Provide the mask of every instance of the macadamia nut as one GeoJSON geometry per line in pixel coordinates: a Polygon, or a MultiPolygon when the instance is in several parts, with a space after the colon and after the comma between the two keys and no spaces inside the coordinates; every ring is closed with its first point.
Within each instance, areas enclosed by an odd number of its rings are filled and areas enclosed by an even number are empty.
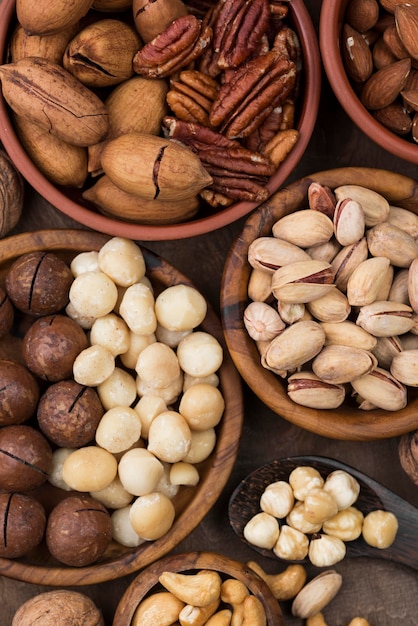
{"type": "Polygon", "coordinates": [[[202,383],[194,385],[184,392],[179,405],[179,411],[187,421],[191,429],[198,430],[205,430],[208,428],[215,427],[221,420],[225,407],[224,399],[219,389],[209,384],[202,383]]]}
{"type": "Polygon", "coordinates": [[[73,375],[75,380],[80,384],[88,386],[97,386],[104,382],[112,373],[115,367],[115,359],[111,352],[103,346],[99,345],[93,345],[81,351],[74,361],[73,368],[73,375]]]}
{"type": "Polygon", "coordinates": [[[112,514],[111,517],[113,539],[125,547],[137,547],[146,541],[142,538],[141,538],[133,528],[130,519],[130,506],[115,510],[112,514]]]}
{"type": "Polygon", "coordinates": [[[150,395],[143,395],[134,407],[134,409],[137,413],[141,421],[142,428],[141,433],[143,437],[148,438],[149,427],[154,418],[159,414],[167,410],[167,405],[161,397],[150,395]]]}
{"type": "Polygon", "coordinates": [[[272,549],[276,543],[278,539],[280,531],[279,525],[275,517],[265,512],[260,512],[255,515],[248,521],[244,527],[243,532],[245,539],[251,544],[261,548],[272,549]]]}
{"type": "Polygon", "coordinates": [[[154,342],[143,350],[139,354],[135,369],[138,375],[143,382],[149,386],[158,388],[167,387],[179,378],[181,371],[179,363],[176,354],[173,349],[161,342],[154,342]]]}
{"type": "Polygon", "coordinates": [[[112,482],[108,486],[101,490],[97,491],[91,491],[90,496],[101,503],[108,508],[113,509],[120,509],[129,505],[132,501],[134,496],[127,491],[123,486],[118,476],[116,476],[112,482]]]}
{"type": "Polygon", "coordinates": [[[128,406],[115,406],[104,413],[100,421],[96,430],[96,442],[99,446],[112,453],[118,453],[127,450],[139,440],[141,433],[141,422],[136,411],[128,406]]]}
{"type": "Polygon", "coordinates": [[[177,350],[177,355],[181,368],[187,373],[194,376],[207,376],[217,371],[221,366],[223,359],[223,351],[222,347],[216,338],[211,334],[201,331],[197,331],[188,335],[180,341],[177,350]]]}
{"type": "Polygon", "coordinates": [[[131,330],[136,333],[148,335],[156,332],[157,322],[154,307],[154,297],[150,288],[142,283],[136,283],[127,288],[120,303],[119,309],[119,313],[131,330]]]}
{"type": "Polygon", "coordinates": [[[141,250],[135,242],[126,238],[118,237],[113,237],[100,248],[98,255],[98,261],[100,270],[110,276],[117,285],[128,286],[140,281],[144,277],[146,268],[144,258],[141,250]]]}
{"type": "Polygon", "coordinates": [[[171,410],[158,414],[150,424],[148,436],[148,450],[154,454],[162,461],[173,463],[183,460],[190,449],[191,443],[191,434],[190,429],[184,417],[177,412],[171,410]]]}
{"type": "Polygon", "coordinates": [[[62,470],[62,477],[66,484],[76,491],[85,492],[98,491],[108,486],[114,479],[117,473],[117,461],[111,453],[104,449],[97,446],[87,446],[74,451],[65,459],[62,470]]]}
{"type": "Polygon", "coordinates": [[[174,506],[170,499],[158,492],[148,494],[138,497],[131,506],[130,513],[130,520],[133,528],[144,540],[154,540],[160,538],[169,531],[175,519],[175,511],[174,506]]]}
{"type": "Polygon", "coordinates": [[[135,380],[131,374],[122,368],[115,367],[110,375],[101,383],[97,387],[97,392],[104,409],[108,410],[116,406],[131,406],[137,397],[136,390],[136,384],[135,380]]]}
{"type": "Polygon", "coordinates": [[[183,485],[194,486],[198,484],[200,478],[199,473],[195,466],[189,463],[184,462],[180,461],[180,462],[175,463],[171,466],[170,475],[170,482],[176,485],[183,485]]]}
{"type": "Polygon", "coordinates": [[[119,476],[122,484],[127,491],[135,496],[139,496],[147,494],[155,490],[156,486],[162,475],[164,470],[163,465],[151,452],[143,448],[133,448],[125,453],[121,458],[119,462],[118,469],[119,476]]]}
{"type": "Polygon", "coordinates": [[[129,347],[130,339],[130,334],[128,326],[121,317],[113,313],[110,313],[95,320],[91,327],[90,334],[90,343],[102,345],[108,349],[115,357],[127,351],[129,347]]]}
{"type": "Polygon", "coordinates": [[[173,331],[182,331],[194,329],[204,320],[207,310],[207,305],[205,299],[195,288],[182,284],[167,287],[156,299],[155,308],[157,319],[161,326],[173,331]]]}
{"type": "Polygon", "coordinates": [[[198,463],[208,458],[214,449],[216,444],[216,433],[214,428],[210,428],[204,431],[191,431],[191,444],[188,452],[182,460],[185,462],[194,463],[198,463]]]}
{"type": "Polygon", "coordinates": [[[95,272],[86,272],[81,274],[75,278],[70,288],[69,295],[70,301],[79,314],[85,317],[92,317],[97,318],[110,313],[113,309],[116,303],[118,295],[117,288],[112,279],[106,273],[93,271],[95,272]]]}
{"type": "Polygon", "coordinates": [[[71,262],[70,268],[74,277],[87,272],[95,272],[99,271],[98,255],[98,251],[89,251],[87,252],[82,252],[75,256],[71,262]]]}
{"type": "Polygon", "coordinates": [[[128,368],[134,370],[138,359],[138,357],[142,350],[148,346],[152,343],[156,341],[156,337],[154,333],[149,334],[145,335],[135,333],[130,330],[129,346],[127,351],[120,355],[120,359],[123,365],[128,368]]]}

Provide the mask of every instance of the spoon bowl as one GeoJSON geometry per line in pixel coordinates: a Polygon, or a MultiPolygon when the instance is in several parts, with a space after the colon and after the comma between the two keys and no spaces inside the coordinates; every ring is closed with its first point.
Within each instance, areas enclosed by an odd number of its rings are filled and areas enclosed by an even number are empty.
{"type": "Polygon", "coordinates": [[[259,504],[262,493],[269,484],[281,480],[287,481],[292,470],[299,466],[311,466],[318,470],[324,479],[334,470],[345,470],[360,483],[360,494],[354,506],[365,515],[374,510],[381,509],[392,512],[396,516],[399,526],[395,541],[391,546],[385,549],[375,548],[366,543],[362,537],[346,543],[346,557],[368,557],[382,558],[402,564],[418,570],[418,509],[405,500],[362,472],[334,459],[317,456],[298,456],[279,459],[260,467],[241,481],[232,494],[229,504],[229,519],[232,529],[243,542],[264,556],[280,560],[272,550],[260,548],[249,543],[244,536],[244,528],[247,522],[261,510],[259,504]]]}

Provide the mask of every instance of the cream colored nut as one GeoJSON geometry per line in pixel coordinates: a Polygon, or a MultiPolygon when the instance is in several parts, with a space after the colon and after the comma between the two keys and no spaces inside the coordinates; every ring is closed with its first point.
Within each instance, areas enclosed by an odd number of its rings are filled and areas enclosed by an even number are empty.
{"type": "Polygon", "coordinates": [[[352,619],[348,625],[349,626],[370,626],[370,623],[364,618],[360,617],[356,617],[352,619]]]}
{"type": "Polygon", "coordinates": [[[242,626],[267,626],[267,622],[265,610],[262,601],[256,596],[251,594],[245,598],[243,605],[243,617],[242,626]]]}
{"type": "Polygon", "coordinates": [[[91,327],[90,334],[90,343],[104,345],[115,357],[127,351],[129,347],[130,337],[129,328],[123,319],[113,313],[102,316],[94,321],[91,327]]]}
{"type": "Polygon", "coordinates": [[[172,348],[176,348],[181,340],[186,336],[192,332],[192,330],[178,331],[169,330],[162,326],[157,322],[157,327],[155,333],[157,341],[161,342],[167,345],[172,348]]]}
{"type": "Polygon", "coordinates": [[[313,260],[297,262],[281,267],[274,272],[272,280],[272,292],[276,299],[283,302],[294,303],[306,303],[324,295],[336,287],[333,283],[334,275],[330,264],[322,261],[313,260]]]}
{"type": "Polygon", "coordinates": [[[172,484],[177,485],[181,485],[194,486],[198,484],[200,479],[199,473],[195,466],[192,464],[180,461],[172,465],[169,474],[169,479],[172,484]]]}
{"type": "Polygon", "coordinates": [[[410,331],[414,325],[414,321],[411,307],[404,304],[391,301],[376,301],[368,305],[366,305],[361,308],[357,317],[356,323],[367,331],[377,337],[400,335],[410,331]]]}
{"type": "Polygon", "coordinates": [[[195,464],[204,460],[210,456],[216,444],[216,433],[214,428],[210,428],[204,431],[191,431],[191,443],[189,451],[183,459],[183,461],[195,464]]]}
{"type": "Polygon", "coordinates": [[[277,574],[267,574],[257,562],[251,561],[246,564],[249,567],[266,582],[276,600],[281,601],[287,601],[293,599],[302,588],[306,581],[307,575],[305,567],[300,564],[291,564],[283,571],[277,574]]]}
{"type": "Polygon", "coordinates": [[[136,382],[137,394],[141,397],[147,395],[151,395],[159,397],[168,405],[166,406],[176,403],[183,388],[183,375],[182,373],[170,384],[163,387],[157,387],[152,383],[144,381],[137,375],[136,382]]]}
{"type": "Polygon", "coordinates": [[[160,492],[153,492],[138,497],[131,505],[130,512],[130,520],[133,528],[144,540],[151,541],[158,539],[166,534],[171,528],[175,518],[175,510],[174,506],[169,498],[160,492]]]}
{"type": "Polygon", "coordinates": [[[253,301],[264,302],[270,299],[271,295],[271,287],[272,273],[258,269],[252,269],[248,282],[247,291],[249,299],[253,301]]]}
{"type": "Polygon", "coordinates": [[[351,385],[360,398],[359,408],[368,408],[368,405],[390,411],[396,411],[404,408],[407,404],[407,392],[406,387],[391,375],[390,372],[378,367],[372,372],[351,381],[351,385]]]}
{"type": "Polygon", "coordinates": [[[347,198],[357,201],[361,206],[363,210],[365,219],[365,223],[367,227],[371,227],[388,219],[390,208],[389,204],[385,197],[371,189],[356,185],[342,185],[334,189],[334,193],[338,201],[347,198]]]}
{"type": "Polygon", "coordinates": [[[207,303],[203,296],[194,288],[187,285],[182,284],[168,287],[157,296],[155,304],[155,312],[159,323],[167,329],[175,331],[183,331],[193,329],[200,325],[206,316],[207,308],[207,303]]]}
{"type": "Polygon", "coordinates": [[[85,316],[79,313],[72,303],[70,301],[65,309],[66,315],[78,323],[83,329],[87,330],[91,328],[96,318],[92,316],[85,316]]]}
{"type": "Polygon", "coordinates": [[[342,470],[333,470],[326,478],[323,489],[332,496],[337,504],[339,510],[346,509],[356,502],[360,492],[360,485],[356,479],[349,472],[342,470]]]}
{"type": "Polygon", "coordinates": [[[332,344],[324,347],[318,355],[314,359],[312,363],[312,369],[315,374],[324,381],[336,385],[350,382],[360,376],[368,374],[377,367],[377,359],[372,352],[358,348],[341,345],[332,344]]]}
{"type": "Polygon", "coordinates": [[[117,406],[131,406],[136,398],[136,385],[135,380],[131,374],[122,368],[115,367],[113,371],[105,381],[97,386],[97,392],[105,411],[117,406]]]}
{"type": "Polygon", "coordinates": [[[62,489],[66,491],[71,491],[71,487],[64,481],[62,474],[63,469],[63,465],[66,459],[75,449],[67,448],[58,448],[52,452],[52,462],[51,467],[49,471],[48,477],[48,481],[54,486],[58,488],[62,489]]]}
{"type": "Polygon", "coordinates": [[[100,317],[111,312],[116,304],[118,295],[117,287],[111,278],[104,273],[99,271],[85,272],[76,277],[72,283],[69,292],[69,300],[79,314],[85,317],[100,317]]]}
{"type": "Polygon", "coordinates": [[[207,376],[217,371],[220,367],[223,361],[223,350],[221,345],[217,339],[209,333],[202,331],[195,331],[184,338],[180,342],[177,349],[177,356],[181,368],[184,372],[194,376],[207,376]]]}
{"type": "Polygon", "coordinates": [[[126,507],[130,504],[133,499],[133,495],[128,492],[123,486],[118,475],[116,476],[112,482],[106,488],[96,491],[91,491],[90,494],[93,498],[105,505],[106,507],[114,510],[126,507]]]}
{"type": "Polygon", "coordinates": [[[73,374],[75,381],[82,385],[91,386],[97,386],[104,382],[112,373],[115,367],[115,359],[111,352],[101,345],[92,345],[80,352],[73,363],[73,374]]]}
{"type": "Polygon", "coordinates": [[[404,231],[388,222],[384,222],[375,226],[367,231],[366,237],[369,249],[371,255],[387,257],[394,266],[404,268],[408,268],[413,260],[418,256],[418,245],[414,238],[404,231]]]}
{"type": "Polygon", "coordinates": [[[244,538],[251,544],[261,548],[269,549],[273,548],[279,536],[279,525],[277,519],[271,514],[265,512],[261,512],[254,515],[245,525],[243,531],[244,538]]]}
{"type": "Polygon", "coordinates": [[[358,241],[364,236],[365,230],[365,219],[362,206],[355,200],[348,198],[344,198],[337,202],[333,216],[334,232],[336,240],[343,246],[350,245],[358,241]]]}
{"type": "Polygon", "coordinates": [[[186,420],[191,429],[200,431],[217,426],[221,419],[225,408],[225,402],[222,394],[217,387],[209,384],[202,383],[194,385],[184,392],[179,405],[179,412],[186,420]]]}
{"type": "Polygon", "coordinates": [[[263,302],[252,302],[246,306],[243,315],[243,319],[244,325],[250,337],[256,341],[267,341],[272,339],[280,333],[286,327],[278,312],[273,306],[263,302]]]}
{"type": "Polygon", "coordinates": [[[326,322],[339,323],[345,321],[348,317],[351,311],[351,305],[346,295],[338,289],[333,289],[324,295],[306,304],[306,307],[310,314],[319,322],[326,322]]]}
{"type": "Polygon", "coordinates": [[[148,438],[149,427],[153,419],[159,414],[167,410],[167,405],[161,397],[151,395],[147,395],[140,398],[134,408],[140,419],[141,423],[141,433],[144,438],[148,438]]]}
{"type": "Polygon", "coordinates": [[[301,303],[289,303],[278,301],[277,304],[278,311],[281,318],[287,325],[303,320],[306,312],[305,304],[301,303]]]}
{"type": "Polygon", "coordinates": [[[393,278],[395,273],[395,269],[393,265],[389,265],[389,266],[384,274],[381,286],[377,294],[376,300],[389,300],[389,295],[393,281],[393,278]]]}
{"type": "Polygon", "coordinates": [[[113,481],[116,476],[118,467],[117,462],[113,455],[108,451],[97,446],[91,445],[73,451],[65,460],[62,469],[62,475],[63,479],[68,486],[77,491],[84,492],[98,491],[105,488],[113,481]]]}
{"type": "Polygon", "coordinates": [[[289,483],[293,490],[295,498],[296,499],[303,502],[311,489],[324,487],[324,480],[318,470],[309,466],[299,466],[292,470],[289,476],[289,483]]]}
{"type": "Polygon", "coordinates": [[[304,251],[301,247],[283,239],[278,237],[260,237],[253,240],[250,244],[248,250],[248,261],[252,268],[256,270],[260,270],[268,275],[273,274],[275,270],[283,266],[299,261],[306,261],[310,260],[308,253],[304,251]]]}
{"type": "Polygon", "coordinates": [[[208,375],[209,376],[198,377],[190,375],[191,374],[184,373],[183,378],[183,392],[185,392],[191,387],[198,384],[209,384],[215,387],[219,387],[220,380],[218,375],[215,373],[208,375]]]}
{"type": "Polygon", "coordinates": [[[227,578],[222,581],[220,591],[220,597],[221,601],[227,604],[234,606],[242,604],[244,602],[245,598],[249,596],[249,590],[245,584],[241,581],[237,579],[233,578],[227,578]]]}
{"type": "Polygon", "coordinates": [[[325,334],[320,324],[314,321],[299,321],[288,327],[279,335],[271,341],[262,357],[262,363],[265,367],[277,370],[292,370],[301,366],[316,356],[321,350],[325,341],[325,334]]]}
{"type": "Polygon", "coordinates": [[[336,595],[341,587],[342,583],[342,576],[334,570],[328,570],[321,573],[315,577],[304,586],[293,601],[291,610],[293,615],[302,619],[306,619],[318,613],[329,604],[336,595]]]}
{"type": "Polygon", "coordinates": [[[232,615],[232,611],[229,609],[222,609],[214,614],[206,623],[206,626],[230,626],[231,622],[232,615]]]}
{"type": "Polygon", "coordinates": [[[151,387],[167,387],[177,380],[181,373],[180,366],[175,351],[164,343],[158,342],[153,342],[140,352],[135,368],[135,370],[143,382],[151,387]]]}
{"type": "Polygon", "coordinates": [[[318,533],[321,529],[322,523],[313,523],[307,520],[304,514],[304,503],[301,501],[297,501],[292,509],[289,513],[286,518],[286,523],[290,526],[296,529],[305,534],[309,534],[318,533]]]}
{"type": "Polygon", "coordinates": [[[328,626],[326,621],[322,612],[319,612],[312,616],[307,618],[305,624],[305,626],[328,626]]]}
{"type": "Polygon", "coordinates": [[[366,237],[363,237],[360,241],[342,248],[336,255],[331,262],[332,270],[334,274],[334,283],[341,291],[345,292],[347,287],[347,283],[350,276],[356,267],[363,261],[367,259],[368,255],[368,249],[366,237]]]}
{"type": "Polygon", "coordinates": [[[260,507],[264,512],[268,513],[276,518],[281,519],[285,518],[288,514],[293,506],[294,502],[293,490],[287,481],[276,481],[268,485],[263,492],[260,498],[260,507]]]}
{"type": "Polygon", "coordinates": [[[341,249],[341,246],[333,236],[329,241],[322,244],[317,245],[306,248],[306,251],[312,259],[320,260],[326,262],[331,263],[332,261],[341,249]]]}
{"type": "Polygon", "coordinates": [[[156,626],[169,626],[177,621],[181,610],[184,606],[184,602],[180,600],[174,595],[168,592],[156,592],[141,601],[136,610],[132,619],[132,626],[140,626],[146,623],[156,626]]]}
{"type": "Polygon", "coordinates": [[[381,549],[385,549],[392,545],[395,540],[398,529],[398,521],[396,517],[392,512],[381,510],[376,510],[365,515],[363,523],[362,534],[364,540],[371,546],[381,549]]]}
{"type": "Polygon", "coordinates": [[[418,258],[413,259],[409,268],[407,286],[408,303],[413,309],[416,314],[418,311],[418,258]]]}
{"type": "Polygon", "coordinates": [[[298,404],[312,408],[323,409],[338,408],[344,400],[346,394],[344,386],[331,384],[322,380],[312,372],[308,371],[300,371],[288,377],[288,383],[287,392],[290,398],[298,404]]]}
{"type": "Polygon", "coordinates": [[[117,509],[111,514],[112,536],[114,540],[123,546],[128,547],[137,547],[146,541],[138,535],[133,528],[130,519],[130,506],[128,505],[120,509],[117,509]]]}
{"type": "Polygon", "coordinates": [[[395,336],[393,337],[381,337],[377,338],[376,346],[372,351],[378,360],[379,367],[389,370],[394,356],[398,354],[403,350],[403,346],[399,338],[395,336]]]}
{"type": "Polygon", "coordinates": [[[152,454],[147,450],[143,448],[134,448],[124,453],[119,461],[118,468],[119,477],[124,488],[130,493],[136,496],[141,496],[153,492],[164,471],[162,463],[152,454]]]}
{"type": "Polygon", "coordinates": [[[125,292],[120,303],[119,310],[120,315],[126,323],[130,330],[137,334],[148,335],[155,333],[157,326],[157,321],[154,307],[155,303],[153,294],[149,287],[143,283],[138,282],[128,287],[125,292]]]}
{"type": "Polygon", "coordinates": [[[334,516],[338,511],[338,505],[332,494],[326,491],[325,486],[312,489],[307,493],[304,502],[304,515],[308,521],[314,524],[322,524],[327,519],[334,516]]]}
{"type": "Polygon", "coordinates": [[[70,264],[70,268],[75,278],[82,273],[89,272],[94,272],[99,271],[98,251],[90,251],[88,252],[82,252],[76,255],[72,260],[70,264]]]}
{"type": "Polygon", "coordinates": [[[391,224],[396,226],[401,229],[405,231],[409,234],[414,238],[418,237],[418,215],[412,211],[399,207],[390,205],[389,215],[387,221],[391,224]]]}
{"type": "Polygon", "coordinates": [[[284,216],[273,224],[272,231],[274,237],[285,240],[299,247],[304,248],[326,242],[333,236],[334,232],[333,224],[331,220],[328,216],[321,212],[309,209],[303,209],[284,216]]]}
{"type": "Polygon", "coordinates": [[[404,350],[413,349],[417,349],[418,347],[418,336],[412,332],[411,332],[403,334],[400,338],[399,336],[398,339],[401,345],[404,350]]]}
{"type": "Polygon", "coordinates": [[[296,560],[294,561],[303,560],[308,555],[309,543],[308,537],[303,533],[287,525],[282,525],[280,528],[280,533],[278,539],[273,547],[274,554],[280,558],[287,560],[296,560]]]}
{"type": "Polygon", "coordinates": [[[323,533],[337,537],[345,542],[354,540],[361,536],[363,520],[363,513],[354,507],[349,507],[341,510],[333,517],[325,521],[322,526],[323,533]]]}
{"type": "Polygon", "coordinates": [[[409,272],[409,268],[401,268],[403,269],[398,269],[394,275],[387,299],[388,300],[392,300],[406,304],[410,304],[408,289],[409,272]]]}
{"type": "Polygon", "coordinates": [[[161,477],[156,486],[155,491],[162,493],[172,500],[177,494],[179,490],[179,485],[175,484],[170,481],[170,475],[172,467],[177,464],[163,463],[163,473],[161,477]]]}
{"type": "Polygon", "coordinates": [[[402,383],[408,386],[414,387],[418,387],[418,349],[412,350],[404,350],[395,355],[392,360],[390,367],[390,371],[393,376],[402,383]]]}
{"type": "Polygon", "coordinates": [[[389,259],[385,257],[379,257],[375,256],[367,259],[358,264],[350,276],[347,283],[347,297],[348,301],[351,306],[362,306],[373,303],[378,297],[385,280],[387,270],[389,269],[390,263],[389,259]]]}
{"type": "Polygon", "coordinates": [[[183,460],[189,451],[191,446],[191,433],[190,428],[185,418],[179,413],[173,410],[168,410],[157,415],[150,424],[148,435],[148,450],[162,461],[173,463],[183,460]]]}
{"type": "Polygon", "coordinates": [[[218,608],[221,600],[219,598],[205,607],[197,607],[188,603],[182,610],[179,615],[179,622],[181,626],[204,626],[209,618],[215,613],[218,608]]]}
{"type": "Polygon", "coordinates": [[[338,537],[324,534],[317,534],[312,537],[309,546],[308,557],[312,564],[318,567],[329,567],[341,561],[346,556],[346,544],[340,539],[338,537]]]}
{"type": "Polygon", "coordinates": [[[128,406],[115,406],[105,412],[100,421],[96,430],[95,440],[98,445],[112,453],[118,453],[127,450],[135,444],[139,439],[141,435],[141,422],[138,415],[132,407],[128,406]]]}
{"type": "Polygon", "coordinates": [[[138,334],[130,330],[130,341],[128,350],[119,357],[123,365],[129,369],[134,370],[140,353],[143,349],[149,345],[157,340],[155,334],[153,333],[146,335],[138,334]]]}
{"type": "Polygon", "coordinates": [[[203,569],[194,574],[190,574],[166,571],[163,572],[159,577],[160,584],[177,597],[187,604],[199,607],[204,607],[210,605],[221,597],[221,588],[222,580],[219,574],[214,570],[207,570],[203,569]]]}
{"type": "Polygon", "coordinates": [[[374,349],[378,339],[350,320],[345,320],[337,324],[326,322],[321,323],[322,327],[325,332],[325,345],[344,345],[371,351],[374,349]]]}
{"type": "Polygon", "coordinates": [[[146,269],[144,256],[139,246],[133,241],[129,239],[120,237],[114,237],[101,246],[98,256],[100,270],[110,276],[115,283],[120,286],[127,287],[139,281],[144,277],[146,269]]]}

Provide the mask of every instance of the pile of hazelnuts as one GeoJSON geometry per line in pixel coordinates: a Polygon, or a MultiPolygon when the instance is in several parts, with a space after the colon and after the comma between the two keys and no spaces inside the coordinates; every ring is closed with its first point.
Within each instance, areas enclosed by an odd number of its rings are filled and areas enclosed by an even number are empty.
{"type": "Polygon", "coordinates": [[[96,562],[107,550],[112,540],[112,522],[108,508],[89,493],[60,490],[50,484],[53,456],[60,449],[79,449],[94,441],[97,428],[105,412],[96,387],[81,384],[74,379],[74,364],[78,356],[90,346],[87,329],[66,313],[74,277],[71,267],[59,255],[48,250],[24,253],[11,264],[0,288],[0,349],[8,337],[19,337],[12,357],[0,358],[0,518],[3,530],[0,534],[0,557],[11,558],[25,557],[30,560],[37,550],[47,548],[52,559],[70,566],[84,566],[96,562]]]}

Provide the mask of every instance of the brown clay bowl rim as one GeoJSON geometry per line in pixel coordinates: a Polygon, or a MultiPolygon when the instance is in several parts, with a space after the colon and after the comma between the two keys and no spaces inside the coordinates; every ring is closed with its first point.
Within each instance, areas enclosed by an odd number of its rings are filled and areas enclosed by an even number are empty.
{"type": "Polygon", "coordinates": [[[337,410],[319,410],[303,407],[290,400],[280,378],[262,366],[256,344],[249,336],[243,323],[243,311],[248,302],[247,289],[251,268],[247,259],[249,244],[257,237],[271,235],[271,227],[276,220],[286,214],[307,206],[307,189],[312,181],[318,181],[332,189],[341,184],[356,184],[365,186],[383,194],[393,203],[418,212],[418,182],[401,174],[374,168],[348,167],[318,172],[294,182],[276,193],[248,217],[241,231],[230,249],[223,273],[220,297],[222,322],[227,345],[232,358],[243,379],[253,391],[272,411],[293,424],[322,436],[343,440],[368,441],[398,436],[418,428],[418,396],[414,397],[405,409],[395,412],[379,410],[364,411],[343,405],[337,410]]]}
{"type": "MultiPolygon", "coordinates": [[[[170,531],[160,539],[143,544],[135,549],[127,549],[123,554],[115,558],[110,554],[107,560],[80,568],[55,565],[34,565],[24,560],[0,558],[0,575],[30,583],[57,586],[86,585],[116,579],[143,568],[167,553],[195,529],[209,511],[219,497],[232,471],[238,452],[243,420],[243,404],[241,380],[226,349],[220,322],[213,308],[208,301],[208,312],[201,328],[214,335],[224,348],[224,359],[219,375],[226,406],[225,412],[219,428],[215,450],[206,462],[203,477],[195,490],[192,502],[178,514],[170,531]]],[[[48,250],[67,254],[98,249],[110,238],[106,235],[77,229],[57,229],[31,232],[9,237],[0,241],[0,267],[28,250],[48,250]]],[[[194,285],[190,280],[157,254],[141,247],[146,261],[148,277],[164,285],[180,283],[194,285]]]]}
{"type": "Polygon", "coordinates": [[[343,64],[340,47],[340,38],[345,8],[350,0],[342,0],[338,2],[334,0],[323,0],[321,8],[319,26],[319,41],[322,60],[327,77],[335,95],[343,109],[356,125],[379,146],[391,153],[412,163],[418,163],[418,146],[387,129],[374,118],[362,104],[351,85],[343,64]]]}
{"type": "Polygon", "coordinates": [[[239,580],[248,586],[251,592],[261,600],[265,608],[268,626],[284,626],[283,618],[279,604],[264,581],[246,565],[234,559],[212,552],[193,552],[168,556],[154,563],[139,574],[129,585],[119,602],[114,617],[112,626],[130,626],[135,610],[139,603],[158,583],[158,578],[164,571],[179,572],[186,572],[193,570],[209,569],[239,580]]]}
{"type": "MultiPolygon", "coordinates": [[[[240,202],[208,216],[187,222],[169,225],[144,225],[113,219],[83,206],[67,196],[45,178],[36,168],[25,152],[15,133],[4,98],[0,95],[0,139],[9,155],[23,176],[37,192],[61,212],[80,223],[94,230],[111,235],[116,235],[144,241],[173,240],[192,237],[216,230],[233,222],[246,215],[258,205],[256,203],[240,202]]],[[[321,78],[321,61],[317,36],[309,14],[302,0],[292,0],[290,7],[295,25],[301,44],[304,62],[304,101],[301,106],[298,127],[300,135],[297,145],[269,181],[268,186],[271,193],[277,190],[298,164],[310,140],[315,124],[319,106],[321,78]]],[[[14,14],[15,0],[4,0],[0,6],[1,21],[0,26],[0,58],[4,57],[10,22],[14,14]]]]}

